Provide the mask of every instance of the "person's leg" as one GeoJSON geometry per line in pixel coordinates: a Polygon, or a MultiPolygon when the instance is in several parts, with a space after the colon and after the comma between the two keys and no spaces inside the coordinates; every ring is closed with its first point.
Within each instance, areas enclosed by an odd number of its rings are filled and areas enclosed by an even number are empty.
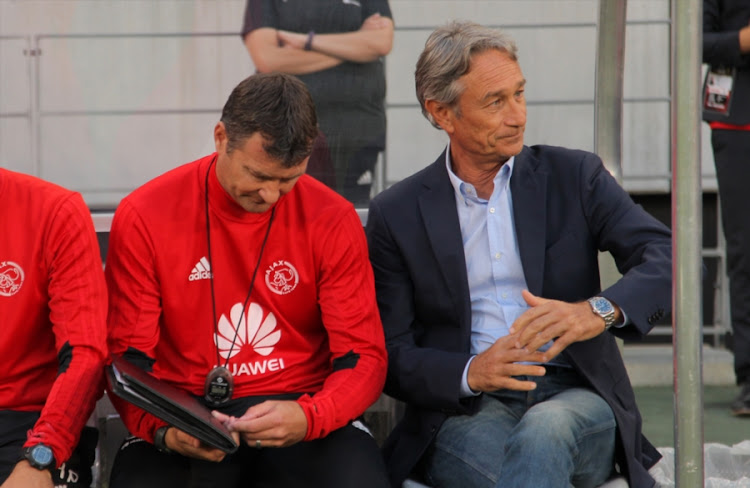
{"type": "Polygon", "coordinates": [[[277,449],[269,448],[260,450],[261,455],[258,459],[258,475],[252,478],[258,481],[253,487],[278,487],[301,488],[312,487],[341,488],[389,488],[389,483],[384,463],[377,445],[372,437],[358,428],[348,425],[331,433],[324,438],[306,442],[301,442],[286,448],[277,449]]]}
{"type": "Polygon", "coordinates": [[[110,478],[110,488],[159,488],[171,486],[190,488],[248,488],[255,485],[248,483],[240,483],[244,465],[252,464],[252,460],[244,459],[241,453],[250,451],[244,445],[237,454],[226,456],[222,462],[218,463],[194,459],[176,454],[168,454],[160,452],[150,443],[136,437],[130,436],[124,441],[115,458],[110,478]]]}
{"type": "Polygon", "coordinates": [[[183,456],[161,453],[151,444],[137,437],[129,436],[123,442],[114,460],[109,483],[110,488],[159,488],[169,486],[188,486],[188,477],[190,466],[189,459],[183,456]]]}
{"type": "Polygon", "coordinates": [[[359,148],[356,151],[352,151],[349,163],[344,178],[344,183],[341,190],[344,197],[358,207],[367,207],[369,204],[372,184],[375,177],[375,166],[381,149],[375,145],[367,145],[359,148]]]}
{"type": "Polygon", "coordinates": [[[613,468],[616,423],[612,411],[603,399],[589,390],[581,387],[583,382],[573,370],[557,368],[554,375],[550,367],[546,377],[523,377],[537,382],[537,388],[530,392],[519,392],[506,390],[484,395],[480,409],[475,415],[450,417],[442,426],[434,442],[425,464],[425,478],[431,483],[442,488],[461,488],[566,487],[573,483],[577,486],[597,486],[608,478],[613,468]]]}
{"type": "MultiPolygon", "coordinates": [[[[730,284],[730,307],[736,380],[739,385],[750,384],[750,213],[746,209],[746,182],[750,180],[750,165],[747,161],[747,154],[750,154],[750,131],[713,130],[712,140],[722,214],[722,225],[726,240],[727,268],[730,284]]],[[[740,401],[738,413],[742,414],[743,409],[750,415],[750,388],[747,402],[740,401]]]]}
{"type": "Polygon", "coordinates": [[[568,389],[532,406],[507,438],[505,456],[497,487],[557,488],[572,485],[578,488],[591,488],[601,485],[610,477],[613,470],[616,423],[612,410],[602,398],[590,390],[583,388],[568,389]]]}
{"type": "Polygon", "coordinates": [[[504,457],[506,439],[521,418],[525,410],[525,393],[508,391],[502,401],[493,395],[483,394],[479,411],[472,416],[464,415],[449,417],[441,427],[426,460],[424,476],[430,484],[444,488],[490,488],[496,485],[504,457]]]}

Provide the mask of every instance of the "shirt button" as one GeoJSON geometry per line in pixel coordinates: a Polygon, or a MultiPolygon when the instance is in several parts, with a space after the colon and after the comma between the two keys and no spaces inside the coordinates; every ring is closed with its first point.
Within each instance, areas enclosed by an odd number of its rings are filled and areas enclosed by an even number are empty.
{"type": "Polygon", "coordinates": [[[501,295],[503,299],[505,299],[509,296],[508,295],[507,293],[502,293],[502,295],[501,295]]]}
{"type": "Polygon", "coordinates": [[[495,213],[495,208],[493,207],[489,209],[489,212],[493,214],[495,213]]]}
{"type": "Polygon", "coordinates": [[[501,252],[500,254],[499,252],[495,254],[495,258],[499,260],[501,257],[501,252]]]}

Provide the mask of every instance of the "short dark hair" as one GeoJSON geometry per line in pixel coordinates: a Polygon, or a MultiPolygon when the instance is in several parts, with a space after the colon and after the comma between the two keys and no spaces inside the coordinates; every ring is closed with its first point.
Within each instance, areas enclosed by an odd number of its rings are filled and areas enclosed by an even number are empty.
{"type": "Polygon", "coordinates": [[[278,160],[285,168],[295,167],[311,154],[314,140],[318,134],[317,118],[312,98],[304,83],[294,76],[281,73],[264,73],[251,75],[234,88],[223,108],[221,119],[225,127],[227,136],[227,152],[233,151],[244,141],[258,131],[265,138],[264,149],[268,155],[278,160]]]}

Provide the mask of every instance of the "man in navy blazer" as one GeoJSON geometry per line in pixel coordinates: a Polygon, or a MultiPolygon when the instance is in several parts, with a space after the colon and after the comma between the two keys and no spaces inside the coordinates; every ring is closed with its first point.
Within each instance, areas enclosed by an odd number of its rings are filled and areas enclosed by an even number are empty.
{"type": "Polygon", "coordinates": [[[434,163],[372,199],[368,215],[367,235],[389,355],[386,393],[406,403],[406,413],[383,447],[393,486],[398,487],[407,476],[419,476],[439,487],[596,487],[619,470],[634,488],[654,486],[648,471],[661,455],[641,434],[641,418],[615,338],[640,338],[671,310],[671,231],[633,202],[592,153],[547,146],[523,146],[523,133],[526,121],[525,81],[517,61],[515,43],[501,32],[471,23],[453,22],[431,33],[416,68],[417,94],[426,118],[449,135],[449,146],[434,163]],[[611,252],[622,276],[615,284],[601,291],[598,251],[611,252]]]}

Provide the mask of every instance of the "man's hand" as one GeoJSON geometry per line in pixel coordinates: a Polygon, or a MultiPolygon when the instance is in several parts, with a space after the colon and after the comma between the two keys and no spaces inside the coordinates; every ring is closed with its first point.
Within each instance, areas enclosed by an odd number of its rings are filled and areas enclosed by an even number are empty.
{"type": "Polygon", "coordinates": [[[307,432],[307,419],[301,406],[296,401],[281,401],[269,400],[249,408],[243,416],[239,418],[231,417],[216,411],[213,412],[214,416],[224,423],[229,429],[240,433],[242,438],[250,447],[286,447],[303,440],[307,432]]]}
{"type": "Polygon", "coordinates": [[[12,472],[0,488],[54,488],[54,484],[52,480],[51,472],[48,470],[40,470],[33,467],[25,460],[16,464],[12,472]]]}
{"type": "Polygon", "coordinates": [[[521,362],[534,362],[541,363],[545,362],[544,354],[539,352],[530,353],[525,349],[516,347],[519,337],[515,335],[508,335],[500,338],[489,348],[475,357],[469,366],[467,377],[469,387],[474,391],[494,391],[502,388],[514,390],[527,391],[536,389],[536,383],[532,381],[521,381],[511,377],[520,375],[543,376],[546,370],[540,365],[517,364],[521,362]]]}
{"type": "Polygon", "coordinates": [[[305,45],[307,41],[308,34],[297,33],[283,30],[277,30],[277,40],[280,46],[303,50],[305,45]]]}
{"type": "MultiPolygon", "coordinates": [[[[167,429],[164,440],[166,447],[175,452],[185,456],[209,461],[218,462],[222,461],[226,454],[224,451],[204,444],[196,438],[175,427],[171,427],[167,429]]],[[[237,434],[234,441],[239,442],[239,437],[237,434]]]]}
{"type": "MultiPolygon", "coordinates": [[[[549,341],[554,340],[553,344],[544,354],[547,361],[558,355],[566,347],[571,343],[587,340],[597,336],[605,330],[605,324],[603,319],[592,312],[591,307],[588,302],[570,303],[554,300],[550,300],[535,296],[526,290],[522,290],[522,295],[527,303],[531,308],[522,314],[512,325],[510,331],[519,335],[515,345],[519,348],[524,348],[530,351],[535,351],[549,341]]],[[[621,312],[618,307],[614,305],[617,319],[621,318],[621,312]]]]}
{"type": "Polygon", "coordinates": [[[750,25],[749,25],[739,30],[739,39],[740,49],[743,54],[750,52],[750,25]]]}
{"type": "Polygon", "coordinates": [[[390,24],[390,19],[386,17],[381,16],[378,12],[370,16],[365,20],[359,30],[375,30],[379,29],[388,28],[390,24]]]}

